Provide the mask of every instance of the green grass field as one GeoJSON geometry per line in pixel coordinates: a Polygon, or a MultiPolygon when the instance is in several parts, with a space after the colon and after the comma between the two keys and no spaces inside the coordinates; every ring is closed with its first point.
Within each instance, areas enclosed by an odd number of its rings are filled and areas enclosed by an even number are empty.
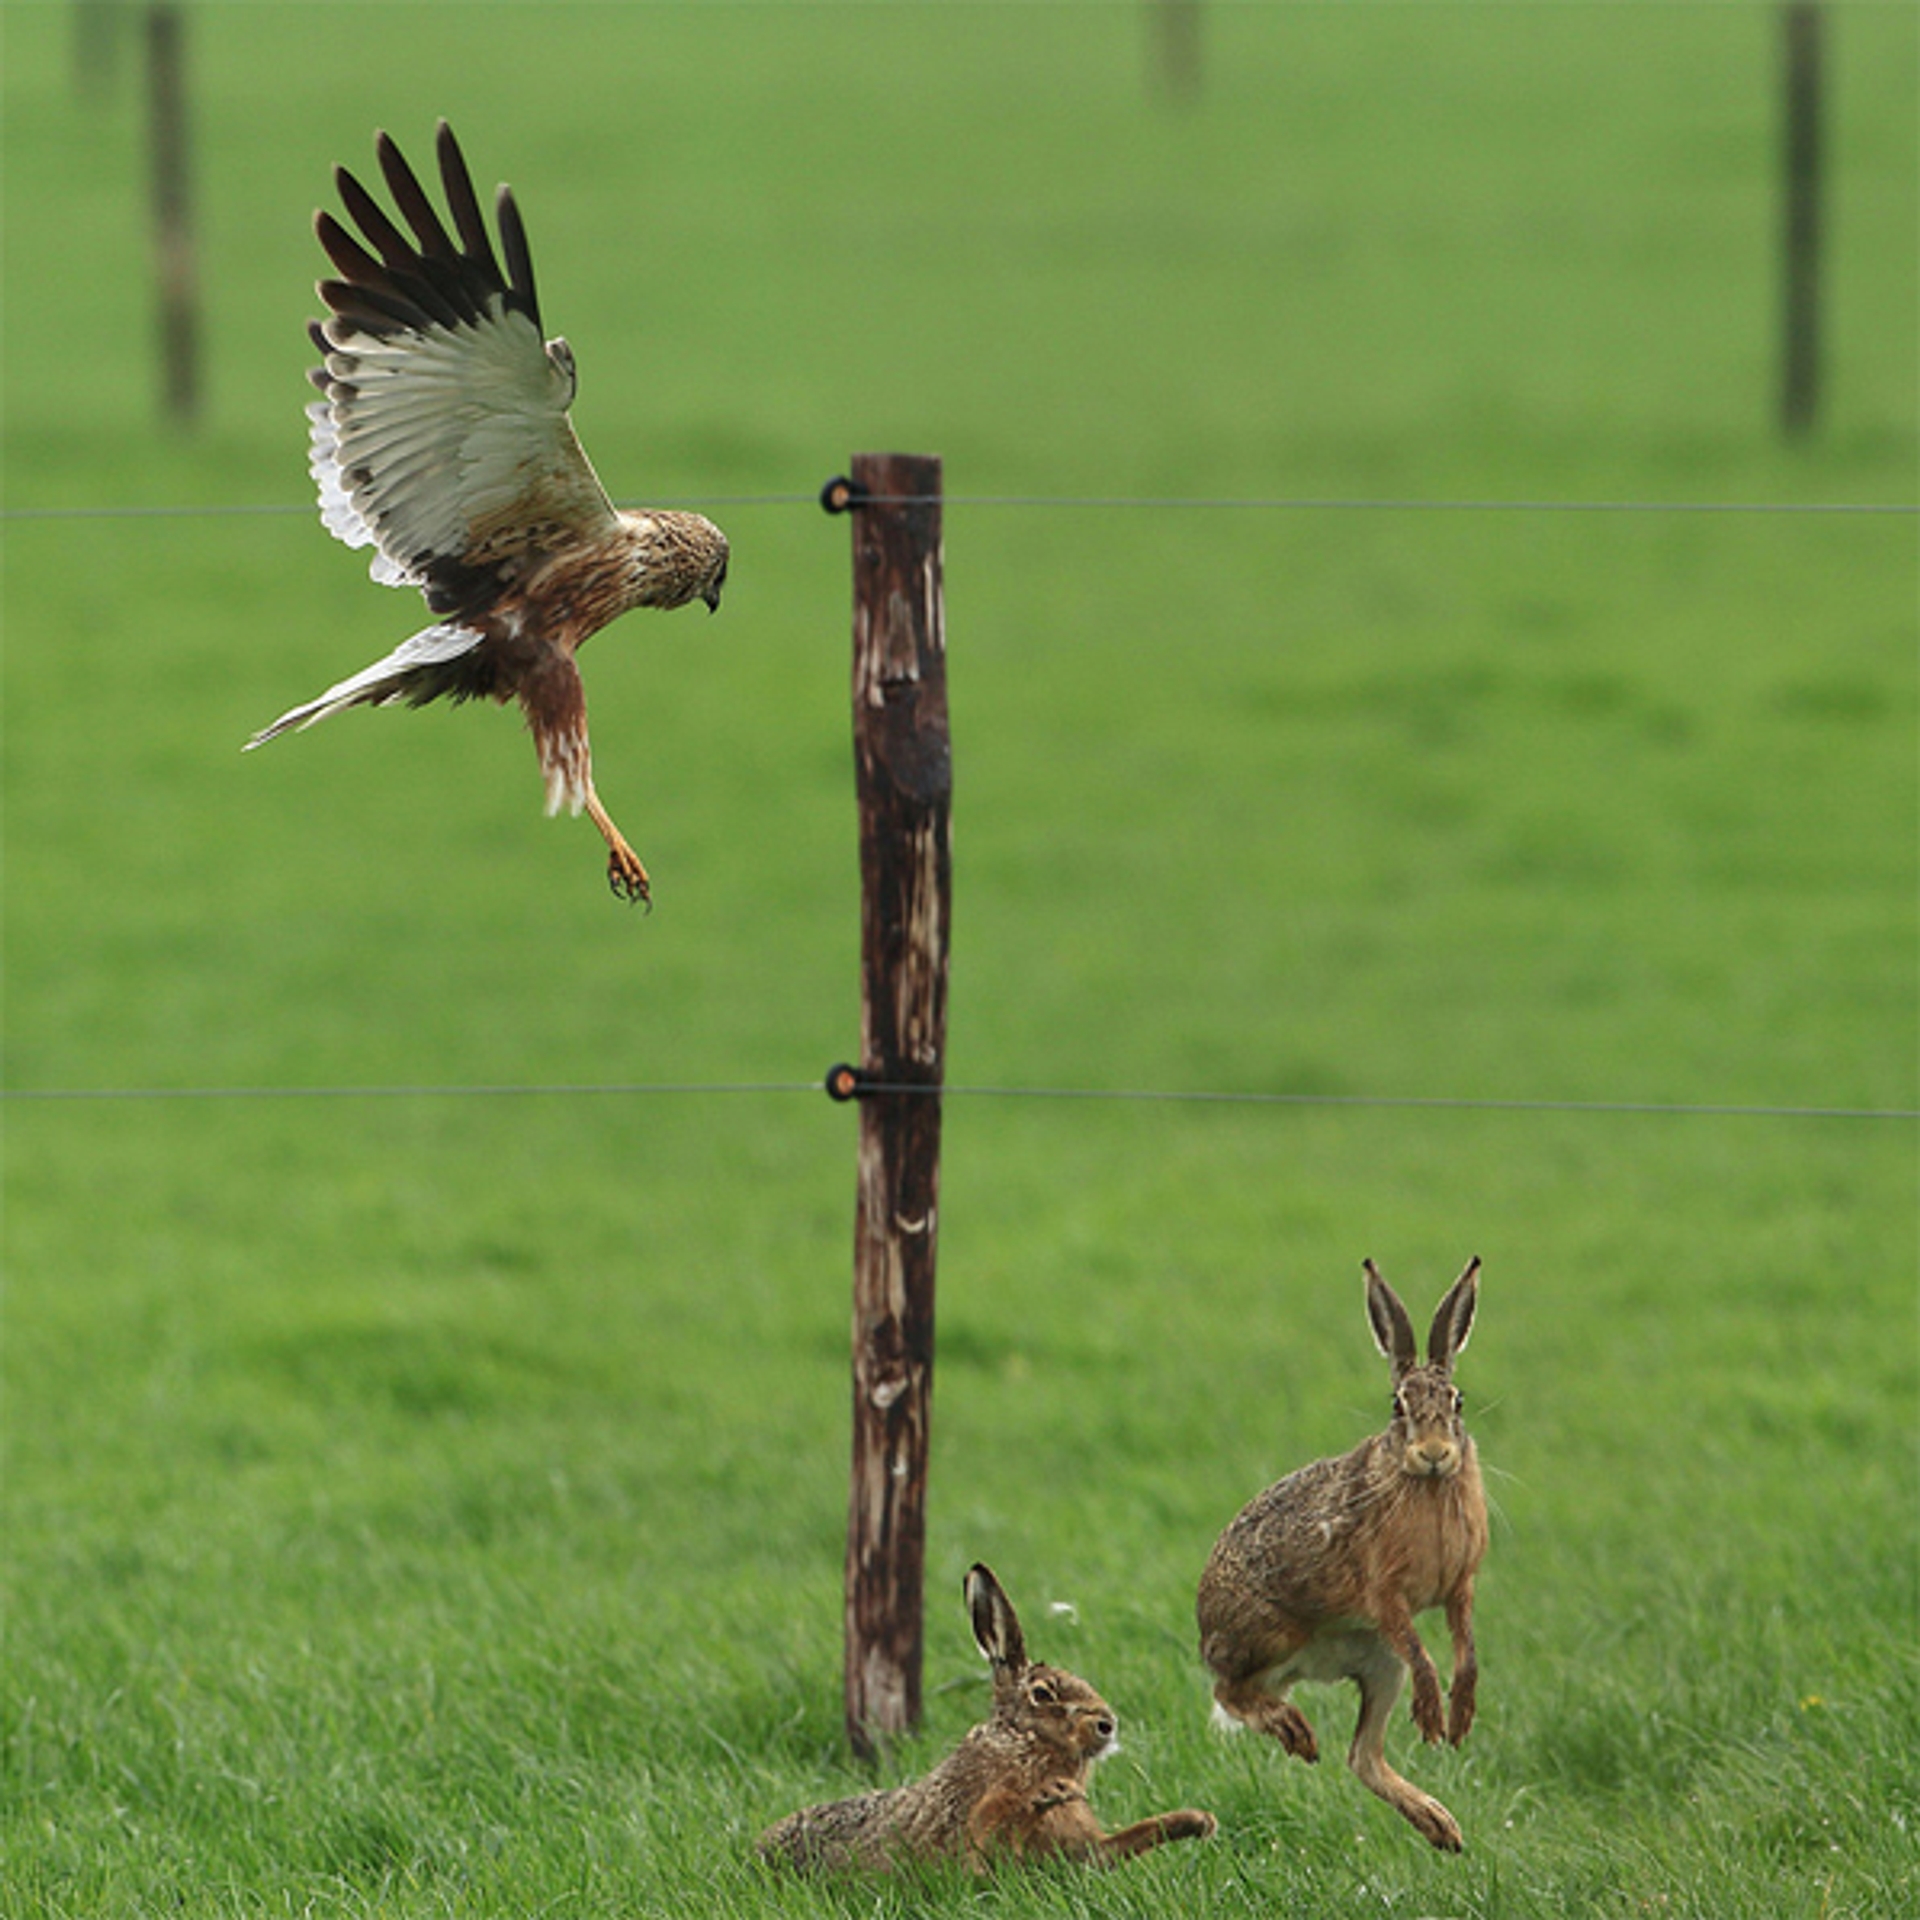
{"type": "Polygon", "coordinates": [[[4,35],[6,1087],[15,1091],[810,1083],[858,1042],[846,525],[796,503],[866,446],[943,454],[956,775],[953,1085],[1308,1094],[1294,1106],[952,1098],[946,1116],[925,1731],[880,1770],[906,1778],[986,1708],[959,1587],[976,1557],[1001,1573],[1040,1653],[1086,1673],[1124,1721],[1094,1799],[1110,1825],[1176,1804],[1212,1807],[1222,1833],[1118,1871],[810,1888],[767,1878],[750,1842],[788,1808],[865,1784],[839,1734],[853,1117],[810,1091],[7,1101],[5,1109],[0,1915],[1315,1915],[1844,1920],[1920,1908],[1920,1326],[1911,1120],[1360,1103],[1381,1100],[1912,1110],[1916,1092],[1916,523],[1900,516],[1408,513],[968,504],[965,496],[1912,503],[1916,472],[1920,22],[1903,6],[1832,6],[1828,383],[1817,433],[1789,447],[1774,430],[1776,12],[1770,5],[1220,5],[1206,9],[1203,87],[1183,106],[1154,86],[1145,9],[1116,5],[216,5],[190,9],[210,403],[191,439],[157,424],[149,346],[136,42],[92,98],[75,91],[69,7],[8,3],[4,35]],[[650,918],[611,902],[588,825],[547,821],[519,722],[495,709],[358,714],[244,757],[249,732],[420,624],[307,514],[26,519],[29,508],[302,503],[312,209],[383,124],[415,151],[443,113],[527,214],[546,314],[580,359],[579,429],[614,494],[706,507],[736,547],[722,615],[632,616],[587,654],[600,787],[655,874],[650,918]],[[1191,1593],[1214,1532],[1270,1478],[1374,1430],[1387,1399],[1358,1280],[1372,1254],[1422,1315],[1470,1252],[1486,1259],[1481,1322],[1460,1374],[1499,1510],[1480,1598],[1481,1720],[1463,1751],[1426,1752],[1401,1716],[1389,1752],[1462,1819],[1469,1851],[1442,1859],[1341,1768],[1352,1691],[1305,1693],[1327,1763],[1209,1734],[1191,1593]]]}

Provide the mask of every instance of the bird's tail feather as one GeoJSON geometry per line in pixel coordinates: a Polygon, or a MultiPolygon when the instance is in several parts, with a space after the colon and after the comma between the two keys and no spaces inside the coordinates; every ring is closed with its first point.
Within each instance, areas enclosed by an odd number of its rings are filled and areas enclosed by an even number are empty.
{"type": "Polygon", "coordinates": [[[281,716],[250,739],[243,750],[250,750],[288,731],[301,730],[352,706],[385,704],[404,699],[425,699],[444,689],[435,670],[469,653],[486,638],[480,630],[453,624],[435,624],[408,637],[392,653],[281,716]]]}

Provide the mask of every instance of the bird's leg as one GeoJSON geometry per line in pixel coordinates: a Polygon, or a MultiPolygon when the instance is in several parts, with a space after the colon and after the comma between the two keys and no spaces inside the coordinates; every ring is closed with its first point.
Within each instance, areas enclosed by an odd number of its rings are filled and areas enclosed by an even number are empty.
{"type": "Polygon", "coordinates": [[[589,780],[584,807],[609,848],[608,876],[611,889],[619,898],[650,905],[650,882],[645,867],[603,806],[589,780]]]}

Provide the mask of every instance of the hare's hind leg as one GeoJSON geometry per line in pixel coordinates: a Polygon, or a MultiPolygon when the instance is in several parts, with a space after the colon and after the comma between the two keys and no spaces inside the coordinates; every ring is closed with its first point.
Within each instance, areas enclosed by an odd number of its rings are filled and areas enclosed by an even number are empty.
{"type": "Polygon", "coordinates": [[[1233,1679],[1219,1679],[1214,1688],[1216,1724],[1235,1730],[1244,1726],[1278,1739],[1287,1752],[1313,1764],[1318,1758],[1318,1742],[1310,1723],[1283,1691],[1268,1691],[1260,1674],[1233,1679]]]}
{"type": "Polygon", "coordinates": [[[1441,1803],[1416,1788],[1389,1765],[1384,1756],[1384,1734],[1406,1674],[1401,1658],[1382,1640],[1371,1657],[1352,1672],[1362,1696],[1361,1710],[1347,1763],[1362,1784],[1397,1810],[1437,1849],[1461,1852],[1464,1842],[1457,1821],[1441,1803]]]}

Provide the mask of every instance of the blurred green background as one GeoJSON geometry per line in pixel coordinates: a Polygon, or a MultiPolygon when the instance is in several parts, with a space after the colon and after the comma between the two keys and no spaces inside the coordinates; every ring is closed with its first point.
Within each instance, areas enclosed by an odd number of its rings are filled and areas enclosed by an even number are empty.
{"type": "MultiPolygon", "coordinates": [[[[860,447],[944,456],[957,874],[949,1077],[956,1086],[1303,1094],[1332,1104],[1271,1107],[954,1098],[946,1116],[925,1738],[887,1763],[901,1778],[983,1710],[957,1592],[975,1557],[1000,1571],[1040,1651],[1088,1673],[1128,1727],[1095,1800],[1112,1823],[1176,1803],[1213,1806],[1223,1835],[1107,1878],[824,1892],[763,1881],[748,1842],[787,1807],[862,1783],[837,1738],[853,1120],[811,1092],[7,1101],[5,1112],[5,1913],[1011,1912],[1906,1913],[1914,1904],[1916,1245],[1911,1121],[1338,1104],[1395,1099],[1911,1110],[1916,1104],[1915,522],[1910,516],[1372,511],[1060,504],[1102,499],[1912,504],[1916,497],[1920,24],[1904,6],[1828,7],[1827,341],[1817,429],[1792,444],[1777,429],[1779,16],[1770,5],[1205,6],[1197,87],[1168,87],[1147,5],[208,5],[187,7],[207,405],[190,435],[159,416],[144,203],[141,9],[109,10],[104,65],[77,71],[75,8],[9,0],[4,33],[5,1026],[8,1091],[810,1083],[858,1040],[846,528],[808,502],[860,447]],[[313,209],[384,126],[419,160],[441,114],[526,214],[546,317],[579,357],[578,429],[613,495],[711,511],[736,551],[720,617],[630,617],[585,655],[600,789],[655,875],[650,918],[610,901],[590,828],[548,820],[518,719],[494,710],[357,713],[245,757],[250,732],[421,624],[303,509],[313,209]],[[1483,1719],[1461,1755],[1394,1750],[1463,1820],[1468,1856],[1442,1862],[1342,1772],[1208,1739],[1189,1600],[1211,1536],[1267,1478],[1369,1432],[1385,1402],[1356,1274],[1371,1253],[1421,1312],[1476,1250],[1487,1290],[1463,1380],[1502,1511],[1482,1593],[1483,1719]]],[[[1337,1753],[1347,1699],[1304,1701],[1337,1753]]]]}

